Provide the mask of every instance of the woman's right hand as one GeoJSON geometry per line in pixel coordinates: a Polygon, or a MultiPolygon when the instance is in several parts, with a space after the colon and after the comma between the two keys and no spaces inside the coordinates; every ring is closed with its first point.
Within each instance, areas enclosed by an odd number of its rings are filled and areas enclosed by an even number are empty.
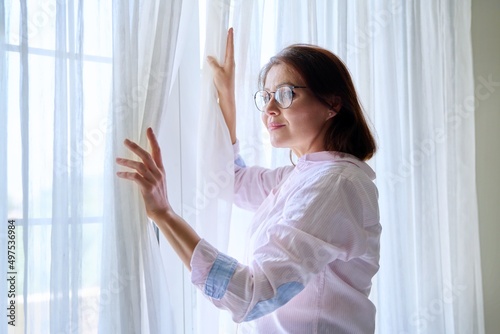
{"type": "Polygon", "coordinates": [[[214,57],[208,55],[207,60],[212,70],[214,78],[213,80],[218,93],[219,103],[227,126],[230,134],[232,143],[236,143],[236,117],[235,94],[235,72],[234,49],[234,42],[233,29],[229,28],[227,36],[226,47],[224,63],[221,66],[214,57]]]}

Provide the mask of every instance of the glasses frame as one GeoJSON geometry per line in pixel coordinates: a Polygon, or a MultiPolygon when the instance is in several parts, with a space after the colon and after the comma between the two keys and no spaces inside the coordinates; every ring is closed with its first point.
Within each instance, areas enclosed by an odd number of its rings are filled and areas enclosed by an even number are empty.
{"type": "Polygon", "coordinates": [[[262,93],[260,92],[265,92],[270,95],[272,94],[275,95],[276,91],[281,88],[286,87],[290,88],[292,92],[292,97],[291,101],[289,105],[285,107],[277,100],[275,99],[276,102],[281,109],[287,109],[292,105],[294,98],[295,94],[294,89],[307,88],[306,86],[283,85],[282,85],[277,90],[273,92],[270,92],[266,90],[261,90],[257,91],[254,95],[254,102],[257,109],[261,112],[265,112],[265,108],[269,103],[271,101],[271,97],[269,100],[261,109],[259,107],[256,100],[257,94],[262,93]]]}

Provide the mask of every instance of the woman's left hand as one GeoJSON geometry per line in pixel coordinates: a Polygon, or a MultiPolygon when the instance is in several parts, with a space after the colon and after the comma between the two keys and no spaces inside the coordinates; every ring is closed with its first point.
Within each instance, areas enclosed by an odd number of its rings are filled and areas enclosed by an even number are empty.
{"type": "Polygon", "coordinates": [[[152,150],[151,154],[142,148],[137,144],[126,138],[124,144],[142,160],[142,162],[121,158],[116,158],[116,163],[134,170],[134,172],[117,172],[117,176],[121,178],[131,180],[135,182],[139,185],[145,204],[147,214],[151,219],[155,220],[163,215],[173,212],[168,200],[164,167],[162,162],[161,151],[156,138],[151,128],[147,128],[147,137],[150,143],[152,150]]]}

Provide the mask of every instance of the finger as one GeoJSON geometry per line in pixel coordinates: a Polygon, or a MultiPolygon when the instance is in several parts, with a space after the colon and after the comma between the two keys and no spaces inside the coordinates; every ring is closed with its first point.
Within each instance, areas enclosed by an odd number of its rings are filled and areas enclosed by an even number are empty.
{"type": "Polygon", "coordinates": [[[234,62],[234,35],[233,28],[230,28],[228,31],[226,45],[225,60],[224,64],[227,65],[232,65],[234,62]]]}
{"type": "Polygon", "coordinates": [[[151,146],[152,150],[152,156],[154,161],[159,169],[164,170],[164,168],[162,158],[161,149],[158,142],[156,137],[151,127],[150,126],[147,130],[147,136],[151,146]]]}
{"type": "Polygon", "coordinates": [[[156,166],[150,154],[136,143],[128,139],[127,138],[124,142],[124,143],[131,151],[141,158],[141,159],[148,168],[152,168],[156,167],[156,166]]]}
{"type": "Polygon", "coordinates": [[[155,179],[152,173],[144,164],[140,162],[122,158],[116,158],[116,163],[122,166],[124,166],[135,170],[145,179],[153,183],[155,179]]]}
{"type": "Polygon", "coordinates": [[[116,175],[120,178],[130,180],[136,183],[140,188],[142,193],[144,193],[147,189],[151,187],[151,183],[147,181],[147,180],[138,173],[132,172],[117,172],[116,175]]]}
{"type": "Polygon", "coordinates": [[[221,68],[220,64],[218,62],[215,58],[211,56],[207,56],[207,61],[210,67],[211,67],[213,71],[215,71],[221,68]]]}
{"type": "Polygon", "coordinates": [[[121,178],[131,180],[137,183],[142,187],[145,186],[146,182],[144,178],[139,174],[134,172],[117,172],[116,175],[121,178]]]}

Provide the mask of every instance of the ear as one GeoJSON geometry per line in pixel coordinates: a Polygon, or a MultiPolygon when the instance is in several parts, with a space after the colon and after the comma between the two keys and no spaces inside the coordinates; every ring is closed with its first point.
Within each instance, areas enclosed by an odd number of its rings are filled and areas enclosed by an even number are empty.
{"type": "Polygon", "coordinates": [[[340,110],[342,106],[342,102],[340,97],[336,96],[334,98],[329,101],[330,102],[330,106],[327,120],[334,117],[340,110]]]}

